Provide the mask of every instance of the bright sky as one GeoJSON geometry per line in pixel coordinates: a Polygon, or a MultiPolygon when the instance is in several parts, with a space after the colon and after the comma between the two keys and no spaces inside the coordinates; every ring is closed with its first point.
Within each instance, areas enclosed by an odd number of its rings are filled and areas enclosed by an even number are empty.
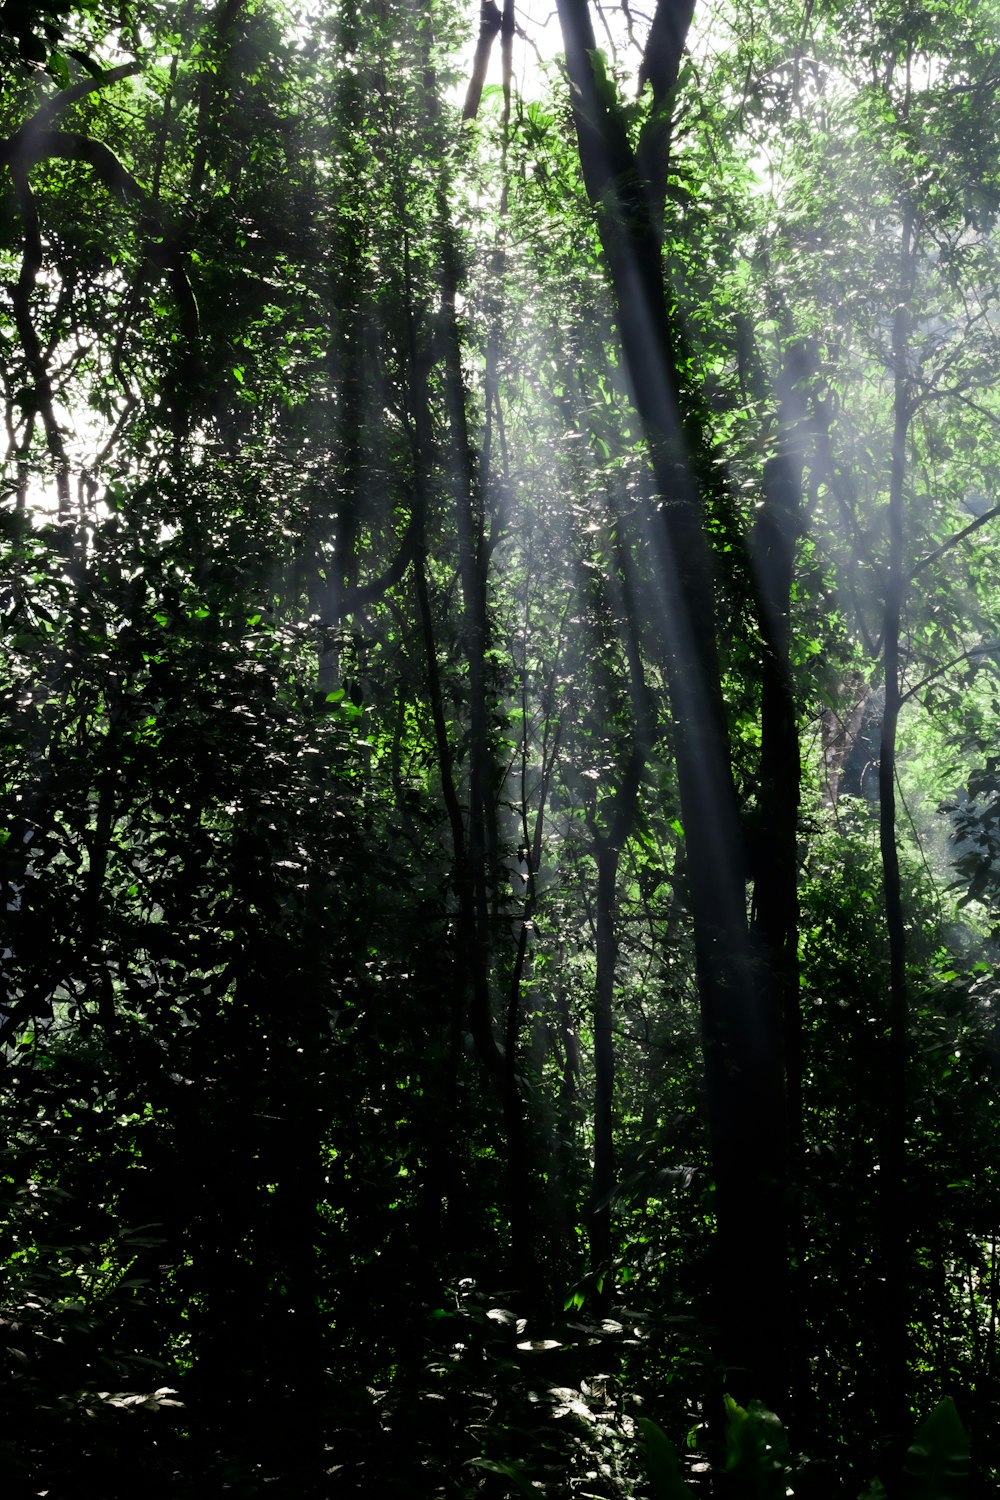
{"type": "MultiPolygon", "coordinates": [[[[553,0],[523,0],[516,8],[517,25],[526,35],[515,38],[514,65],[516,85],[522,97],[531,99],[543,88],[542,65],[562,54],[562,39],[558,16],[553,0]]],[[[599,47],[612,54],[617,64],[630,73],[636,73],[641,54],[640,45],[646,35],[654,6],[651,0],[638,7],[627,0],[606,0],[603,4],[592,5],[596,38],[599,47]],[[626,7],[631,17],[635,42],[630,42],[626,7]]],[[[479,26],[479,0],[466,0],[473,17],[469,42],[462,64],[463,79],[470,75],[479,26]]],[[[487,86],[501,82],[500,48],[498,39],[491,55],[487,86]]],[[[464,96],[464,83],[456,92],[456,96],[464,96]]]]}

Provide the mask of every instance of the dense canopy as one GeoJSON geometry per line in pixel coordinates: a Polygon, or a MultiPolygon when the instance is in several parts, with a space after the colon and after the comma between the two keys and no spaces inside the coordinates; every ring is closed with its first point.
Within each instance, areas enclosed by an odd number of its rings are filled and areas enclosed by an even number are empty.
{"type": "Polygon", "coordinates": [[[1000,5],[969,0],[740,0],[501,0],[9,0],[0,10],[0,629],[0,1264],[0,1454],[11,1500],[238,1495],[943,1500],[994,1496],[999,1471],[1000,1097],[1000,5]]]}

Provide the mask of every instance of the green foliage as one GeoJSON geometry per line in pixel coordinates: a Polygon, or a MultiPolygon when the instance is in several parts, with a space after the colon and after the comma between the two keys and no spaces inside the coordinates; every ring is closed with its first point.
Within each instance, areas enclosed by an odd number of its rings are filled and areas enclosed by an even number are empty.
{"type": "Polygon", "coordinates": [[[969,1441],[948,1400],[923,1425],[906,1461],[903,1500],[980,1500],[995,1489],[997,1356],[998,805],[995,570],[998,140],[995,5],[722,8],[655,118],[631,75],[625,11],[591,57],[599,100],[632,144],[668,136],[662,255],[680,410],[715,570],[706,586],[721,665],[726,772],[736,785],[745,853],[717,851],[746,875],[751,1008],[778,1002],[760,910],[776,807],[798,809],[796,910],[781,950],[788,1100],[800,1048],[801,1136],[773,1170],[792,1229],[791,1432],[739,1387],[717,1433],[718,1390],[745,1364],[718,1312],[746,1246],[722,1247],[717,1153],[727,1127],[706,1092],[704,986],[719,944],[692,922],[690,799],[677,760],[700,684],[670,685],[678,646],[663,605],[689,560],[656,551],[667,495],[655,494],[562,72],[542,66],[511,99],[492,83],[476,129],[461,129],[453,100],[470,13],[453,5],[77,5],[8,3],[0,11],[0,382],[6,433],[0,496],[0,1226],[2,1455],[14,1495],[190,1497],[211,1493],[683,1496],[723,1487],[756,1500],[856,1494],[904,1409],[960,1389],[969,1441]],[[906,902],[905,1171],[895,1183],[885,1081],[893,1045],[878,812],[895,384],[906,382],[903,664],[895,826],[906,902]],[[777,643],[788,628],[784,712],[804,770],[803,787],[768,784],[777,643]],[[790,595],[768,612],[775,474],[790,512],[790,595]],[[907,1380],[889,1390],[878,1366],[888,1289],[901,1288],[907,1380]],[[887,1201],[905,1221],[905,1266],[882,1262],[887,1201]],[[613,1153],[593,1189],[599,1074],[613,1153]],[[889,337],[903,295],[912,332],[903,358],[889,337]],[[911,224],[912,276],[901,292],[902,224],[911,224]],[[597,900],[610,846],[617,859],[611,899],[597,900]],[[613,1248],[599,1255],[590,1232],[604,1214],[613,1248]],[[665,1433],[692,1433],[682,1460],[665,1433]]]}
{"type": "MultiPolygon", "coordinates": [[[[102,69],[90,54],[89,49],[77,42],[82,30],[85,37],[89,23],[98,22],[95,28],[99,36],[115,18],[114,13],[86,0],[75,4],[70,0],[48,0],[48,4],[30,0],[7,0],[0,12],[0,59],[25,73],[42,66],[61,89],[70,84],[70,59],[80,64],[88,75],[100,77],[102,69]]],[[[119,19],[127,25],[132,19],[126,10],[119,19]]]]}
{"type": "Polygon", "coordinates": [[[726,1471],[740,1487],[740,1492],[759,1500],[784,1500],[789,1469],[787,1439],[780,1419],[759,1401],[751,1401],[745,1410],[727,1394],[724,1399],[726,1415],[725,1441],[726,1445],[726,1471]]]}
{"type": "Polygon", "coordinates": [[[967,1494],[971,1456],[968,1439],[952,1398],[946,1395],[921,1425],[907,1453],[904,1463],[904,1494],[915,1500],[958,1500],[967,1494]]]}
{"type": "Polygon", "coordinates": [[[636,1425],[641,1441],[643,1456],[650,1482],[654,1500],[685,1500],[693,1493],[682,1477],[676,1452],[668,1437],[656,1423],[647,1418],[638,1418],[636,1425]]]}

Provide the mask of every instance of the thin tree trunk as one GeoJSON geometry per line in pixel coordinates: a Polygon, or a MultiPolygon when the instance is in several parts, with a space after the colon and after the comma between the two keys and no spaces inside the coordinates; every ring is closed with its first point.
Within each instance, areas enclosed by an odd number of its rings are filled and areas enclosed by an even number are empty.
{"type": "Polygon", "coordinates": [[[810,1385],[801,1320],[806,1249],[802,1205],[804,1157],[802,1081],[803,1045],[798,956],[798,822],[801,776],[798,722],[790,664],[791,634],[790,612],[796,548],[801,532],[801,486],[806,437],[806,413],[802,383],[809,374],[808,357],[801,345],[791,347],[779,385],[777,452],[764,464],[762,500],[753,536],[751,561],[763,642],[761,673],[761,747],[757,801],[758,824],[753,855],[752,925],[761,940],[782,1032],[789,1180],[788,1218],[791,1301],[788,1340],[794,1413],[803,1418],[810,1385]]]}
{"type": "Polygon", "coordinates": [[[614,1298],[613,1248],[611,1201],[615,1184],[616,1168],[613,1123],[615,1064],[613,1036],[614,985],[618,951],[616,931],[617,875],[621,849],[612,841],[598,836],[596,844],[597,866],[596,925],[596,974],[594,1024],[594,1161],[591,1205],[588,1219],[591,1271],[598,1278],[595,1306],[600,1316],[607,1316],[614,1298]]]}
{"type": "Polygon", "coordinates": [[[876,1360],[880,1398],[878,1416],[885,1440],[893,1449],[903,1442],[909,1425],[907,1325],[909,1274],[906,1191],[907,1072],[909,1023],[906,972],[906,936],[896,832],[896,743],[901,694],[900,673],[901,617],[906,585],[904,562],[904,527],[906,452],[912,409],[908,370],[912,294],[915,263],[914,223],[908,208],[903,219],[900,255],[900,292],[893,323],[894,417],[888,513],[889,553],[883,636],[885,695],[879,766],[880,843],[889,956],[889,994],[883,1055],[885,1099],[883,1114],[878,1208],[883,1278],[880,1286],[876,1360]]]}
{"type": "Polygon", "coordinates": [[[463,119],[474,119],[478,112],[494,40],[501,27],[502,22],[501,13],[494,0],[482,0],[480,29],[463,111],[463,119]]]}
{"type": "MultiPolygon", "coordinates": [[[[476,1051],[498,1095],[504,1130],[511,1273],[533,1294],[541,1269],[531,1251],[529,1163],[526,1128],[515,1067],[498,1044],[492,1011],[485,855],[482,830],[483,804],[481,775],[471,774],[469,836],[454,776],[426,570],[427,465],[433,448],[425,366],[418,353],[409,281],[409,253],[405,246],[413,420],[412,438],[415,482],[414,561],[418,610],[423,639],[437,759],[454,852],[455,887],[459,905],[459,944],[463,977],[467,986],[469,1027],[476,1051]]],[[[481,705],[473,728],[483,736],[485,663],[482,659],[472,690],[473,700],[481,705]]],[[[470,518],[460,502],[460,523],[465,529],[465,581],[474,592],[476,584],[468,554],[470,518]]]]}
{"type": "MultiPolygon", "coordinates": [[[[25,355],[28,373],[33,390],[32,412],[40,414],[55,475],[59,520],[65,522],[71,518],[71,501],[68,459],[54,404],[54,393],[44,351],[32,318],[31,300],[37,278],[43,263],[42,239],[34,199],[28,180],[27,169],[19,163],[11,162],[11,173],[24,229],[24,249],[20,273],[11,290],[11,299],[16,330],[25,355]]],[[[31,420],[26,418],[30,436],[31,420]]]]}
{"type": "MultiPolygon", "coordinates": [[[[367,232],[364,209],[353,186],[345,193],[330,245],[328,303],[331,324],[326,361],[330,389],[337,393],[336,401],[328,404],[328,416],[335,433],[329,474],[323,487],[317,513],[310,517],[317,553],[310,585],[311,607],[321,621],[316,688],[325,694],[338,688],[341,674],[341,624],[358,584],[357,546],[365,479],[363,455],[366,337],[363,266],[367,232]],[[323,544],[329,548],[329,555],[323,559],[323,544]]],[[[353,122],[360,118],[365,104],[362,74],[349,71],[338,86],[338,118],[352,123],[337,127],[330,147],[354,158],[359,150],[352,136],[353,122]]],[[[338,25],[338,46],[344,57],[358,53],[360,25],[356,3],[342,5],[338,25]]]]}
{"type": "Polygon", "coordinates": [[[626,542],[624,510],[619,496],[612,491],[616,569],[608,574],[608,584],[616,583],[613,601],[627,663],[632,725],[630,753],[613,797],[609,832],[604,833],[592,826],[598,873],[595,930],[596,964],[594,1034],[595,1087],[594,1102],[594,1166],[589,1224],[592,1272],[598,1274],[597,1311],[606,1316],[615,1297],[614,1246],[611,1207],[616,1178],[613,1108],[615,1083],[614,1022],[614,995],[618,955],[617,922],[617,881],[621,855],[633,828],[641,780],[654,739],[654,724],[638,633],[639,608],[635,594],[631,555],[626,542]]]}
{"type": "MultiPolygon", "coordinates": [[[[487,669],[490,629],[487,584],[489,557],[485,533],[483,495],[468,428],[458,308],[460,267],[450,216],[446,180],[437,183],[436,204],[439,238],[441,303],[437,330],[443,354],[445,403],[450,434],[447,479],[454,506],[463,607],[463,630],[468,664],[469,750],[468,835],[464,837],[461,881],[471,903],[466,923],[465,941],[470,975],[469,1025],[476,1050],[497,1091],[504,1123],[511,1276],[525,1290],[528,1302],[539,1301],[545,1272],[531,1241],[531,1188],[527,1127],[519,1083],[516,1050],[517,1028],[507,1025],[508,1049],[498,1043],[490,980],[494,948],[489,893],[499,874],[499,838],[497,824],[497,789],[500,777],[490,736],[491,693],[487,669]]],[[[425,106],[431,124],[440,127],[440,107],[431,55],[429,19],[422,33],[425,106]]],[[[508,21],[505,34],[513,23],[513,7],[505,4],[508,21]]]]}

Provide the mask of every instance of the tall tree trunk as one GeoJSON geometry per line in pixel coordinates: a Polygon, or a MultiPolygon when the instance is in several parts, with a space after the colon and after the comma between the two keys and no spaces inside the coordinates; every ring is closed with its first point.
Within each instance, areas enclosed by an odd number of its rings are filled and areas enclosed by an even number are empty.
{"type": "Polygon", "coordinates": [[[712,568],[701,513],[699,464],[706,463],[697,419],[682,421],[677,344],[665,301],[658,240],[620,113],[603,98],[592,68],[596,46],[587,0],[558,0],[583,176],[597,215],[604,256],[613,290],[632,397],[644,428],[661,507],[650,534],[659,583],[656,603],[667,646],[676,763],[686,842],[702,1024],[710,1139],[716,1188],[718,1273],[715,1280],[720,1359],[726,1381],[738,1396],[757,1396],[783,1407],[787,1388],[784,1345],[788,1320],[787,1251],[784,1205],[786,1158],[781,1024],[767,974],[753,963],[745,902],[745,855],[732,774],[714,624],[712,568]]]}

